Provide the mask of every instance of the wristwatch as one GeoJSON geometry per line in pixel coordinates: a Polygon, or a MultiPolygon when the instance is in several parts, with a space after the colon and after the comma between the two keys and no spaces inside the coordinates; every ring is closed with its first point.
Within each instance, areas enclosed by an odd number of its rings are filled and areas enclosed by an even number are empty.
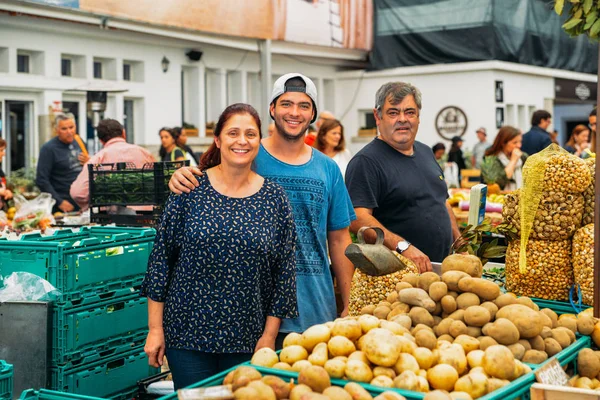
{"type": "Polygon", "coordinates": [[[404,240],[397,242],[396,251],[400,254],[401,254],[408,249],[411,244],[411,243],[405,240],[404,240]]]}

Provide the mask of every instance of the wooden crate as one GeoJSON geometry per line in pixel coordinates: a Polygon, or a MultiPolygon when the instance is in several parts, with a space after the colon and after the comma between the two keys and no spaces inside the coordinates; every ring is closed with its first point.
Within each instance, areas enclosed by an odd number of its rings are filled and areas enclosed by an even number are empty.
{"type": "Polygon", "coordinates": [[[358,136],[361,137],[372,137],[377,136],[377,129],[375,128],[371,128],[373,129],[360,129],[358,133],[358,136]]]}
{"type": "Polygon", "coordinates": [[[565,386],[558,386],[536,383],[531,386],[530,393],[531,400],[564,400],[573,399],[582,400],[600,400],[600,392],[594,390],[577,388],[565,386]]]}

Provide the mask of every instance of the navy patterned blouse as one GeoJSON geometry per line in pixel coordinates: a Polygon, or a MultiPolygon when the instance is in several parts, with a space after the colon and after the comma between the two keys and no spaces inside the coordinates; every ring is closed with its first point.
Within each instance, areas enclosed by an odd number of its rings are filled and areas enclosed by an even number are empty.
{"type": "Polygon", "coordinates": [[[215,353],[251,353],[263,332],[267,316],[286,318],[297,318],[297,306],[295,268],[295,252],[296,230],[291,209],[284,189],[267,179],[256,194],[243,198],[231,198],[218,193],[211,185],[206,174],[198,179],[200,185],[189,194],[171,195],[165,206],[140,294],[158,302],[164,302],[163,324],[167,348],[194,350],[215,353]]]}

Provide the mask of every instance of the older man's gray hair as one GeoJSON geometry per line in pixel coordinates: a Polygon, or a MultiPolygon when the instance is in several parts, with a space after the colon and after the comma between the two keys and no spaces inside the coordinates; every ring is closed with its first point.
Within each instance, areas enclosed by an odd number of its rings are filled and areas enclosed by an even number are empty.
{"type": "Polygon", "coordinates": [[[420,90],[411,84],[403,82],[388,82],[379,88],[376,94],[376,100],[375,107],[380,117],[382,116],[382,110],[386,99],[390,98],[390,103],[395,105],[403,101],[406,96],[412,95],[419,110],[421,110],[422,105],[421,101],[422,97],[420,90]]]}
{"type": "Polygon", "coordinates": [[[75,121],[75,117],[73,114],[69,113],[62,113],[55,115],[54,123],[53,124],[53,128],[56,129],[58,128],[60,122],[62,121],[71,120],[75,121]]]}

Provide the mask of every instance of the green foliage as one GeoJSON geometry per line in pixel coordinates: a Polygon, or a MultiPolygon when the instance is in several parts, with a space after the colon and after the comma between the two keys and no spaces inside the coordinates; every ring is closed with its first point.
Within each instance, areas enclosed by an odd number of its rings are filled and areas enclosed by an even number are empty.
{"type": "Polygon", "coordinates": [[[590,38],[597,40],[600,33],[600,21],[599,17],[600,9],[600,0],[554,0],[554,10],[559,16],[568,11],[569,17],[562,26],[565,31],[571,36],[578,36],[582,34],[586,34],[590,38]]]}
{"type": "Polygon", "coordinates": [[[486,218],[480,225],[474,227],[470,225],[466,226],[462,232],[460,237],[454,242],[451,249],[452,253],[467,253],[479,257],[484,265],[492,258],[499,258],[505,255],[507,247],[498,245],[498,239],[493,239],[491,242],[483,243],[483,236],[489,233],[494,234],[499,234],[503,235],[509,240],[513,240],[517,238],[517,233],[515,228],[506,224],[501,224],[494,227],[491,224],[490,219],[486,218]]]}
{"type": "Polygon", "coordinates": [[[480,166],[481,174],[484,180],[484,182],[491,185],[496,183],[500,177],[503,169],[498,167],[497,162],[497,156],[485,156],[480,166]]]}

